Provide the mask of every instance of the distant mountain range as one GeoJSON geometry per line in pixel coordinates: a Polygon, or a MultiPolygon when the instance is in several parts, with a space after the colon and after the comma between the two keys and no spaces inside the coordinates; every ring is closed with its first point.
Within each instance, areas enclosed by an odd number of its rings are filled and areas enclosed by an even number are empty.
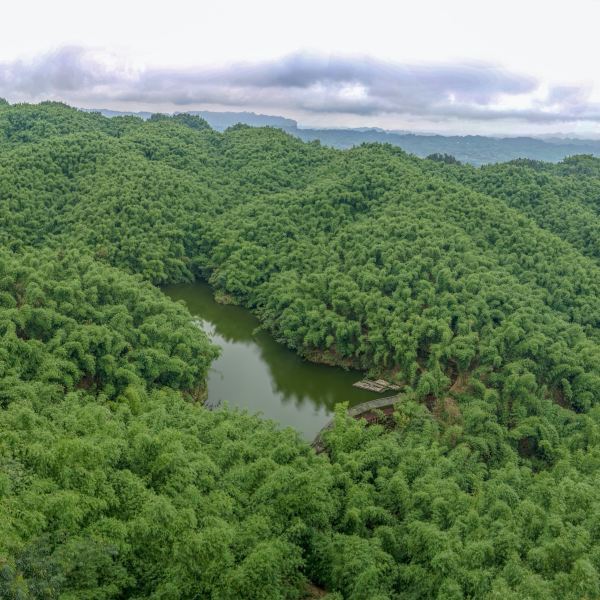
{"type": "MultiPolygon", "coordinates": [[[[389,143],[417,156],[424,157],[434,154],[447,154],[453,156],[460,161],[477,165],[508,161],[520,158],[557,162],[568,156],[576,154],[591,154],[600,157],[600,140],[548,137],[544,138],[522,137],[509,137],[501,138],[475,135],[459,136],[428,135],[389,131],[377,128],[331,129],[313,129],[299,127],[296,121],[285,117],[244,112],[189,111],[189,113],[203,118],[215,129],[221,131],[239,123],[256,127],[269,126],[279,128],[305,141],[319,140],[323,145],[344,149],[349,148],[365,143],[389,143]]],[[[93,110],[109,117],[130,115],[146,119],[151,116],[151,112],[125,112],[102,109],[93,110]]]]}

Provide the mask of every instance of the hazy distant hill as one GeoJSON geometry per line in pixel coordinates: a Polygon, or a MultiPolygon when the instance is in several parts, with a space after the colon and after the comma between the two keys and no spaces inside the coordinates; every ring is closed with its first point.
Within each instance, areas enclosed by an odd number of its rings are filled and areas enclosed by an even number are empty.
{"type": "MultiPolygon", "coordinates": [[[[256,127],[268,126],[280,128],[306,141],[319,140],[322,144],[342,149],[349,148],[365,143],[389,143],[417,156],[424,157],[434,154],[450,154],[460,161],[476,165],[508,161],[520,158],[557,162],[568,156],[578,154],[591,154],[600,157],[600,140],[589,140],[562,138],[507,137],[422,135],[409,133],[387,131],[377,128],[335,129],[318,129],[300,128],[295,120],[279,116],[267,115],[244,112],[188,111],[203,118],[216,130],[222,131],[236,124],[241,123],[256,127]]],[[[109,117],[131,115],[146,119],[151,116],[151,112],[122,112],[103,109],[95,111],[109,117]]]]}
{"type": "Polygon", "coordinates": [[[257,127],[269,126],[281,128],[286,130],[290,129],[294,130],[297,129],[297,122],[291,119],[279,116],[264,115],[251,112],[224,112],[202,111],[190,111],[189,114],[197,115],[203,118],[216,130],[222,131],[236,124],[241,123],[257,127]]]}
{"type": "Polygon", "coordinates": [[[118,111],[107,109],[87,109],[79,109],[85,112],[96,112],[108,117],[131,116],[135,116],[141,118],[145,120],[149,118],[153,113],[144,111],[135,112],[127,111],[118,111]]]}
{"type": "Polygon", "coordinates": [[[323,144],[339,148],[349,148],[365,142],[373,142],[390,143],[422,158],[434,153],[451,154],[461,161],[477,165],[489,163],[504,162],[520,158],[526,158],[554,162],[558,162],[567,156],[586,153],[600,156],[600,140],[578,140],[553,138],[544,140],[528,137],[516,137],[498,138],[482,136],[451,136],[402,134],[377,130],[332,130],[296,129],[293,133],[306,141],[318,139],[323,144]]]}

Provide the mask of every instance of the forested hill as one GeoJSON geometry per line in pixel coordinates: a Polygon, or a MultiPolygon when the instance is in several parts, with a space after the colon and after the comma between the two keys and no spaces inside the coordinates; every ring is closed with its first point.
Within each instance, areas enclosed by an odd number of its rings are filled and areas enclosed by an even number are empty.
{"type": "MultiPolygon", "coordinates": [[[[279,116],[259,114],[252,112],[245,111],[241,112],[225,111],[188,111],[186,114],[200,117],[207,121],[211,127],[219,131],[223,131],[229,127],[239,124],[244,124],[256,127],[270,126],[290,130],[296,129],[298,125],[295,120],[279,116]]],[[[136,116],[145,120],[151,117],[152,113],[146,111],[128,112],[103,109],[81,109],[90,112],[98,112],[107,117],[124,116],[136,116]]]]}
{"type": "Polygon", "coordinates": [[[491,598],[500,600],[600,598],[600,159],[578,155],[555,165],[524,160],[479,168],[458,164],[443,155],[425,161],[390,145],[368,144],[344,151],[304,142],[277,129],[236,126],[220,133],[192,115],[107,118],[56,104],[0,105],[0,599],[292,599],[310,597],[359,600],[491,598]],[[404,396],[392,428],[348,420],[340,408],[335,427],[324,435],[325,452],[317,456],[297,434],[243,413],[204,410],[201,403],[207,369],[217,353],[182,305],[172,302],[153,286],[203,277],[218,291],[254,311],[275,337],[302,355],[366,369],[402,384],[404,396]]]}
{"type": "MultiPolygon", "coordinates": [[[[405,151],[421,157],[426,157],[432,154],[448,154],[460,161],[478,166],[486,164],[510,161],[520,158],[556,162],[570,156],[581,154],[591,154],[600,157],[600,140],[589,139],[514,137],[493,137],[478,135],[456,136],[402,133],[373,128],[320,129],[301,127],[293,120],[282,117],[244,112],[195,111],[190,114],[202,117],[215,129],[222,131],[239,123],[254,126],[268,126],[277,127],[305,141],[319,140],[322,144],[340,149],[348,149],[366,143],[382,143],[397,146],[405,151]]],[[[147,120],[152,114],[147,112],[127,113],[102,109],[99,112],[106,116],[134,115],[147,120]]]]}

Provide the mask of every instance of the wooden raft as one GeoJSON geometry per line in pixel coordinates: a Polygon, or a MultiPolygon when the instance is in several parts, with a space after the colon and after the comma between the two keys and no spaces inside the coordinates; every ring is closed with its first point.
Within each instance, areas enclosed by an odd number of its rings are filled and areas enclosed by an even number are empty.
{"type": "Polygon", "coordinates": [[[391,383],[385,380],[381,379],[375,380],[364,379],[353,384],[353,386],[362,389],[379,393],[381,393],[389,390],[398,391],[400,390],[400,386],[391,383]]]}

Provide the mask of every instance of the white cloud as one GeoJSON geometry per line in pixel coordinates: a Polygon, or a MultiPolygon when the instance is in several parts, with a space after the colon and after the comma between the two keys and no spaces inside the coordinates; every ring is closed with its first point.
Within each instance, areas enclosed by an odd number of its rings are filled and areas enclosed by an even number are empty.
{"type": "Polygon", "coordinates": [[[467,131],[471,128],[524,131],[537,127],[597,128],[595,112],[600,100],[600,72],[597,68],[597,25],[600,20],[600,0],[573,0],[568,4],[543,0],[454,0],[423,0],[419,2],[379,0],[305,0],[301,2],[222,0],[218,2],[177,0],[162,3],[137,0],[104,0],[91,11],[89,3],[73,0],[33,0],[5,5],[0,23],[0,59],[5,96],[24,100],[39,92],[88,106],[109,100],[126,108],[143,101],[139,108],[168,110],[180,106],[221,108],[275,109],[308,122],[333,125],[427,126],[467,131]],[[533,81],[535,90],[520,91],[508,86],[508,81],[533,81]],[[102,55],[89,51],[69,54],[68,48],[98,48],[102,55]],[[303,74],[312,79],[310,84],[290,85],[303,74]],[[230,66],[246,62],[236,75],[230,66]],[[480,98],[471,82],[481,85],[480,98]],[[353,66],[347,57],[359,57],[353,66]],[[493,77],[498,77],[500,86],[494,87],[493,77]],[[113,53],[108,61],[103,50],[113,53]],[[374,68],[374,79],[367,71],[374,68]]]}
{"type": "Polygon", "coordinates": [[[132,68],[117,60],[114,54],[106,56],[99,51],[76,47],[66,47],[27,61],[19,60],[0,64],[0,93],[11,99],[38,100],[48,98],[63,99],[76,104],[103,106],[130,104],[134,108],[140,106],[170,106],[184,111],[208,106],[243,107],[261,110],[278,110],[329,115],[333,118],[345,115],[386,116],[486,121],[510,119],[533,123],[547,123],[583,121],[600,122],[600,106],[589,101],[589,89],[572,85],[551,87],[540,97],[540,82],[533,77],[511,72],[490,64],[480,63],[403,64],[362,56],[324,56],[319,54],[297,53],[278,59],[233,64],[221,67],[171,68],[132,68]]]}

